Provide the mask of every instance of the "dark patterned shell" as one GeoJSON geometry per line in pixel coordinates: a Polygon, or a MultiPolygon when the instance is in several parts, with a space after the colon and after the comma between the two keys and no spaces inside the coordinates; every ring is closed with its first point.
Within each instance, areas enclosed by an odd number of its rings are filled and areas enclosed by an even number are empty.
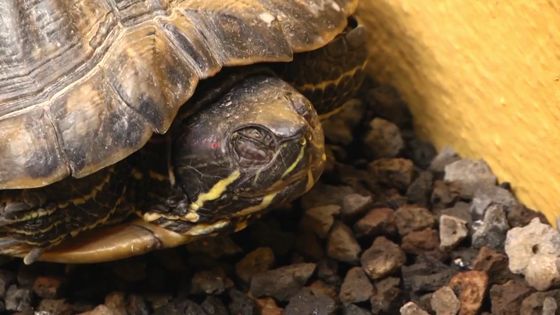
{"type": "Polygon", "coordinates": [[[167,131],[179,108],[192,94],[199,80],[214,75],[224,66],[243,65],[266,61],[290,61],[293,53],[315,49],[325,44],[345,27],[347,18],[356,8],[358,0],[36,0],[32,1],[0,0],[0,189],[40,187],[68,176],[82,177],[125,158],[145,144],[153,132],[163,133],[167,131]]]}

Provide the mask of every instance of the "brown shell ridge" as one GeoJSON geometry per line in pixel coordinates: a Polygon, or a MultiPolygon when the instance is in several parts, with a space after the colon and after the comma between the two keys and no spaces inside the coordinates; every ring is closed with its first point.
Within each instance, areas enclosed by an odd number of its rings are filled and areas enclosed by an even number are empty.
{"type": "Polygon", "coordinates": [[[78,3],[58,0],[41,0],[31,3],[21,3],[6,10],[6,22],[20,24],[15,35],[0,31],[0,46],[17,38],[17,45],[9,53],[0,57],[0,69],[3,65],[8,70],[0,72],[0,117],[35,104],[47,102],[58,93],[68,87],[68,83],[77,81],[96,66],[105,54],[115,36],[110,36],[117,24],[110,7],[103,1],[83,0],[78,3]],[[53,13],[41,15],[48,18],[41,18],[34,10],[53,13]],[[56,17],[48,21],[51,15],[56,17]],[[13,12],[24,12],[19,15],[13,12]],[[13,16],[24,17],[17,19],[13,16]],[[8,74],[3,77],[1,73],[8,74]]]}
{"type": "Polygon", "coordinates": [[[121,24],[126,27],[137,25],[154,17],[159,16],[164,16],[169,15],[172,5],[169,5],[175,0],[115,0],[110,2],[114,12],[116,13],[121,24]]]}

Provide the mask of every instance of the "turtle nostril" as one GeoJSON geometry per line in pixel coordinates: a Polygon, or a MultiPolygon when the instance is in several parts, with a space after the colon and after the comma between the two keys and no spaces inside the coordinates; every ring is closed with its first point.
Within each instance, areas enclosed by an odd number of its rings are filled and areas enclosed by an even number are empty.
{"type": "Polygon", "coordinates": [[[312,116],[312,112],[310,111],[311,105],[309,104],[309,100],[302,95],[300,94],[296,94],[291,92],[287,92],[285,96],[286,98],[291,104],[294,110],[307,121],[309,121],[310,120],[312,116]]]}

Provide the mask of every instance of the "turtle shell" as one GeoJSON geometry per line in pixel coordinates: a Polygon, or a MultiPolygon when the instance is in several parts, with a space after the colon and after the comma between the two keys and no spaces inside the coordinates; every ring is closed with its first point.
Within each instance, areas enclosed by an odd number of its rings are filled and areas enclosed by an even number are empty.
{"type": "Polygon", "coordinates": [[[154,132],[165,133],[182,105],[192,96],[199,80],[212,76],[225,66],[247,65],[259,62],[291,61],[293,53],[312,50],[325,45],[344,29],[348,18],[356,9],[358,0],[45,0],[29,1],[3,0],[0,6],[0,189],[41,187],[68,176],[83,177],[125,158],[142,147],[154,132]]]}

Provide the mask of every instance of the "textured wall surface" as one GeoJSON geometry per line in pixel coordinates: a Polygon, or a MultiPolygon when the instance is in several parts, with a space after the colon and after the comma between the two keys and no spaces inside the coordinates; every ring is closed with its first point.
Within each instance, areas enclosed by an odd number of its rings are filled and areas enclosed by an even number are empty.
{"type": "Polygon", "coordinates": [[[553,221],[560,215],[560,0],[469,1],[455,0],[361,0],[360,17],[370,28],[372,57],[369,70],[381,81],[389,83],[397,87],[412,108],[420,136],[434,141],[439,148],[449,145],[465,156],[486,159],[501,181],[508,181],[512,183],[518,196],[530,207],[543,211],[553,221]]]}

